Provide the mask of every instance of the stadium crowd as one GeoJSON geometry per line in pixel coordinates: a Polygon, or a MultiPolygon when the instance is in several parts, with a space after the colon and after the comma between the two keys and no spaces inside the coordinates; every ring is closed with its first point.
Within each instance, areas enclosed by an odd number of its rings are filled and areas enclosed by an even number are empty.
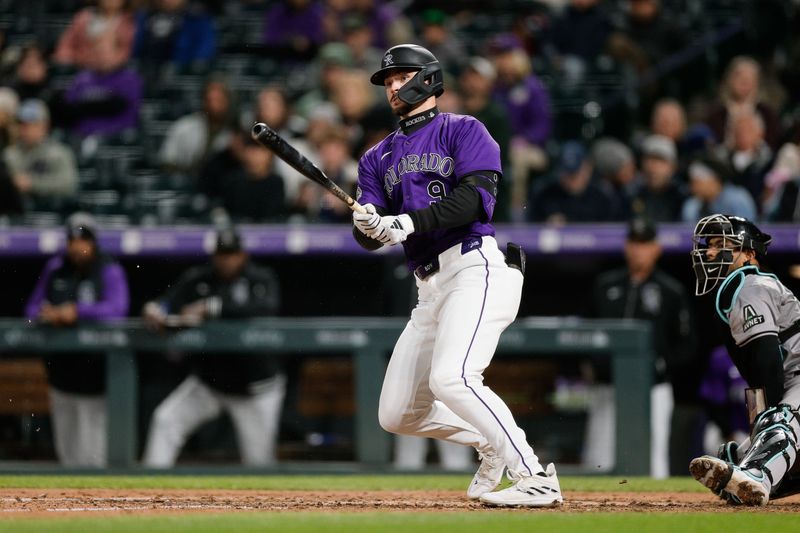
{"type": "Polygon", "coordinates": [[[103,227],[217,222],[348,221],[344,208],[249,139],[252,123],[262,120],[285,136],[347,190],[355,186],[357,157],[397,125],[379,93],[367,80],[387,45],[412,41],[428,47],[448,70],[440,108],[479,117],[502,146],[506,182],[496,215],[498,221],[561,223],[629,220],[635,214],[661,222],[690,222],[707,213],[723,211],[767,221],[800,221],[798,194],[800,177],[797,26],[800,12],[797,2],[725,0],[505,0],[488,6],[475,2],[352,0],[237,0],[113,0],[3,2],[0,18],[0,138],[2,153],[0,217],[7,224],[50,226],[77,208],[95,214],[103,227]]]}

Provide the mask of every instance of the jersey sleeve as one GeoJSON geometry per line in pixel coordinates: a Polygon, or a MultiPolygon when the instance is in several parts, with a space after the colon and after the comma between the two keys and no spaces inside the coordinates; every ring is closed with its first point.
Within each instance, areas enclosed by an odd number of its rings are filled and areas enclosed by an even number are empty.
{"type": "MultiPolygon", "coordinates": [[[[480,171],[493,171],[499,176],[502,172],[500,160],[500,149],[498,143],[493,139],[484,125],[475,118],[465,122],[461,129],[455,148],[455,160],[456,164],[455,173],[460,179],[472,173],[480,171]]],[[[486,190],[477,188],[480,195],[483,209],[487,220],[491,220],[496,203],[496,198],[486,190]]]]}
{"type": "Polygon", "coordinates": [[[742,346],[757,338],[769,335],[778,335],[779,330],[775,318],[776,307],[774,303],[775,290],[770,283],[759,280],[754,283],[746,283],[742,285],[729,315],[729,321],[732,337],[738,346],[742,346]]]}
{"type": "Polygon", "coordinates": [[[455,164],[455,174],[460,178],[477,171],[493,171],[501,173],[502,169],[500,162],[500,149],[498,143],[493,139],[484,125],[475,118],[464,122],[455,138],[455,144],[453,148],[455,164]]]}
{"type": "Polygon", "coordinates": [[[382,208],[388,211],[388,203],[382,185],[382,174],[379,166],[380,156],[376,150],[384,145],[380,144],[374,149],[368,151],[361,159],[358,166],[358,182],[356,194],[356,201],[362,204],[371,204],[378,208],[382,208]]]}

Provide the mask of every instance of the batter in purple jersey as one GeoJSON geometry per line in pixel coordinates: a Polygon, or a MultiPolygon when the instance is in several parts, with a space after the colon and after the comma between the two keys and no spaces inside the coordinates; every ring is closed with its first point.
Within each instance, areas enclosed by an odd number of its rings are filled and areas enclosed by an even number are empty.
{"type": "Polygon", "coordinates": [[[416,279],[419,299],[395,347],[384,378],[379,407],[380,426],[393,433],[436,438],[476,448],[482,461],[466,493],[488,505],[538,507],[561,503],[562,497],[554,465],[543,468],[505,403],[483,383],[483,372],[493,357],[501,333],[517,316],[524,274],[524,254],[515,245],[509,245],[507,258],[498,248],[491,223],[501,170],[499,147],[481,123],[472,117],[438,112],[436,99],[444,90],[441,66],[428,49],[407,43],[388,49],[371,81],[384,87],[392,110],[400,119],[400,128],[365,153],[360,162],[357,198],[368,214],[353,213],[355,239],[369,251],[401,243],[416,279]],[[493,493],[506,469],[514,485],[493,493]]]}

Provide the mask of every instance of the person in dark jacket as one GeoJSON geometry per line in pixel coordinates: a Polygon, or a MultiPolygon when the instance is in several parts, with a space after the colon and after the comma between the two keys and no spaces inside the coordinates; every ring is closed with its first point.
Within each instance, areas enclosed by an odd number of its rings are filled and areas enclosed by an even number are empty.
{"type": "MultiPolygon", "coordinates": [[[[147,467],[164,468],[173,466],[187,438],[204,423],[215,418],[224,410],[229,414],[237,433],[241,458],[244,464],[258,466],[274,463],[280,414],[285,393],[286,379],[274,359],[248,354],[223,354],[202,352],[191,356],[192,372],[155,410],[151,423],[143,461],[147,467]]],[[[280,300],[278,280],[272,270],[252,263],[242,246],[240,237],[235,230],[228,228],[219,231],[211,264],[190,269],[163,295],[145,305],[143,312],[146,322],[154,327],[198,325],[206,320],[225,319],[243,319],[273,315],[277,312],[280,300]]]]}
{"type": "MultiPolygon", "coordinates": [[[[125,273],[119,263],[99,251],[97,240],[97,227],[92,217],[85,213],[74,213],[67,221],[67,239],[66,254],[57,256],[48,261],[26,305],[25,314],[29,320],[53,327],[72,327],[80,323],[113,321],[126,317],[129,305],[129,292],[125,273]]],[[[103,354],[90,354],[78,352],[44,356],[50,390],[51,413],[56,453],[61,463],[70,467],[105,467],[107,456],[106,428],[107,422],[105,387],[105,362],[103,354]]]]}
{"type": "MultiPolygon", "coordinates": [[[[686,441],[686,431],[675,431],[676,414],[685,412],[672,406],[684,403],[684,390],[692,380],[696,341],[688,297],[684,288],[679,282],[657,268],[661,250],[655,225],[647,219],[635,218],[629,224],[625,247],[626,266],[603,274],[597,280],[592,294],[593,314],[597,318],[646,320],[652,324],[652,346],[655,357],[651,398],[651,476],[658,478],[685,473],[685,460],[676,465],[677,472],[670,469],[669,456],[676,441],[686,441]]],[[[598,385],[594,389],[595,397],[591,403],[587,443],[591,443],[585,452],[584,460],[594,467],[598,465],[608,466],[614,450],[614,416],[613,389],[609,387],[605,369],[596,365],[598,385]],[[601,420],[603,428],[596,425],[601,420]]]]}

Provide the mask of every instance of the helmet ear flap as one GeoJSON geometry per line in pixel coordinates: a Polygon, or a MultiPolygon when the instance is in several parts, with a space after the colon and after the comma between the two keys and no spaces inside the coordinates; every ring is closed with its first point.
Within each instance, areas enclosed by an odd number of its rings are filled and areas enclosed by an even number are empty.
{"type": "Polygon", "coordinates": [[[431,96],[440,96],[444,91],[443,74],[440,66],[437,61],[427,64],[420,69],[415,76],[398,91],[398,98],[413,107],[428,99],[431,96]]]}

